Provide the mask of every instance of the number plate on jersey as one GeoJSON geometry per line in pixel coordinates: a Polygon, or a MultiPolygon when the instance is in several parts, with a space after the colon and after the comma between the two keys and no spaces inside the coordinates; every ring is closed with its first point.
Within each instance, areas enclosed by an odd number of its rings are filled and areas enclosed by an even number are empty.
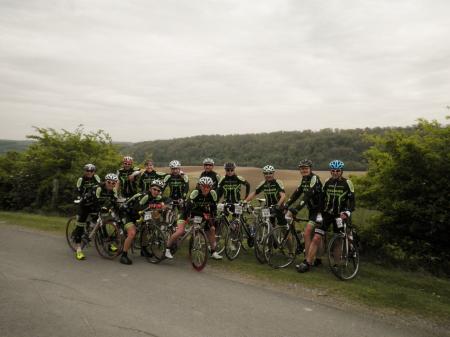
{"type": "Polygon", "coordinates": [[[152,219],[152,212],[150,211],[146,212],[144,214],[144,221],[147,221],[152,219]]]}
{"type": "Polygon", "coordinates": [[[194,219],[193,220],[195,224],[199,224],[202,223],[203,218],[200,216],[194,216],[194,219]]]}
{"type": "Polygon", "coordinates": [[[262,211],[262,216],[265,217],[270,217],[270,209],[268,208],[263,208],[262,211]]]}
{"type": "Polygon", "coordinates": [[[234,213],[239,215],[243,213],[243,207],[241,205],[237,204],[235,204],[234,207],[234,213]]]}
{"type": "Polygon", "coordinates": [[[219,203],[218,205],[217,203],[217,209],[219,212],[223,212],[224,210],[224,205],[223,203],[219,203]]]}
{"type": "Polygon", "coordinates": [[[337,227],[338,228],[342,228],[343,226],[343,222],[341,218],[337,218],[335,219],[337,227]]]}

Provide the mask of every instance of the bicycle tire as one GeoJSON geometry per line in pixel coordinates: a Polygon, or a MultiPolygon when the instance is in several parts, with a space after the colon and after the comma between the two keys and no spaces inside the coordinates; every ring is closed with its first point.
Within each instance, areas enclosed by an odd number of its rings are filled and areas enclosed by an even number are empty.
{"type": "Polygon", "coordinates": [[[359,265],[360,261],[359,256],[359,251],[356,242],[347,244],[350,249],[347,252],[346,237],[344,234],[340,233],[333,236],[329,243],[328,248],[328,259],[331,272],[338,278],[342,280],[350,280],[354,278],[357,274],[359,270],[359,265]],[[341,252],[337,258],[336,253],[339,249],[341,252]]]}
{"type": "Polygon", "coordinates": [[[268,232],[267,228],[265,223],[260,223],[257,228],[255,236],[254,249],[256,259],[262,264],[268,263],[267,262],[267,257],[265,253],[264,255],[264,240],[266,240],[268,232]]]}
{"type": "Polygon", "coordinates": [[[234,219],[230,225],[229,231],[225,243],[225,254],[230,261],[234,260],[239,256],[242,246],[242,228],[240,223],[238,219],[234,219]]]}
{"type": "Polygon", "coordinates": [[[189,245],[189,257],[192,265],[195,270],[200,271],[205,267],[207,262],[208,256],[208,242],[205,234],[203,230],[195,230],[195,228],[191,234],[189,245]]]}
{"type": "Polygon", "coordinates": [[[100,256],[106,259],[113,259],[120,255],[122,251],[124,238],[123,237],[122,232],[116,222],[111,220],[108,220],[103,222],[102,226],[95,232],[94,240],[96,249],[100,256]],[[111,245],[115,245],[116,250],[112,251],[111,249],[111,245]]]}
{"type": "Polygon", "coordinates": [[[147,235],[147,239],[148,247],[150,248],[151,256],[146,257],[148,262],[156,264],[160,262],[165,259],[166,239],[166,235],[156,225],[147,227],[149,231],[145,230],[142,236],[147,235]]]}
{"type": "Polygon", "coordinates": [[[223,219],[222,218],[218,224],[217,223],[215,235],[216,241],[216,250],[218,254],[222,254],[224,252],[225,248],[226,239],[229,233],[229,229],[227,224],[225,220],[223,219]]]}
{"type": "Polygon", "coordinates": [[[265,246],[264,251],[267,252],[267,261],[270,266],[275,269],[284,268],[292,264],[296,258],[297,246],[297,240],[295,236],[292,231],[284,226],[280,226],[275,228],[268,234],[268,238],[264,243],[265,246]]]}
{"type": "MultiPolygon", "coordinates": [[[[76,242],[75,244],[73,233],[76,227],[77,227],[77,223],[76,216],[69,218],[68,222],[67,222],[65,231],[66,233],[66,239],[69,247],[74,253],[76,250],[76,242]]],[[[82,239],[80,245],[81,249],[85,249],[86,245],[86,241],[82,239]]]]}

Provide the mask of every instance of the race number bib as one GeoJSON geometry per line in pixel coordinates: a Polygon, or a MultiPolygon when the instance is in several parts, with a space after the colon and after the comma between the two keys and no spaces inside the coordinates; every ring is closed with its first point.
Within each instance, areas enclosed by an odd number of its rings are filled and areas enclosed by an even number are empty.
{"type": "Polygon", "coordinates": [[[241,205],[237,204],[235,204],[234,207],[234,213],[238,215],[242,214],[243,212],[243,207],[241,205]]]}
{"type": "Polygon", "coordinates": [[[195,224],[200,224],[202,222],[203,218],[200,216],[194,216],[194,220],[193,220],[195,224]]]}
{"type": "Polygon", "coordinates": [[[269,217],[270,217],[270,209],[268,208],[263,208],[262,211],[262,216],[266,218],[269,217]]]}

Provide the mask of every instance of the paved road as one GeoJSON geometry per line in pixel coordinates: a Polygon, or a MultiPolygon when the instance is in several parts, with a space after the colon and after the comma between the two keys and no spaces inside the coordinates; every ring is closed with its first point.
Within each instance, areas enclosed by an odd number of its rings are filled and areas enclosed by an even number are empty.
{"type": "Polygon", "coordinates": [[[89,252],[87,261],[77,262],[69,251],[63,238],[49,234],[32,232],[15,227],[1,226],[0,243],[0,337],[18,337],[23,336],[38,337],[65,336],[69,337],[102,336],[108,337],[153,336],[214,337],[227,336],[283,337],[292,336],[358,336],[429,336],[429,333],[406,327],[395,326],[365,315],[345,312],[293,296],[225,279],[206,270],[200,273],[193,271],[184,258],[176,262],[152,265],[136,257],[132,266],[125,266],[115,261],[101,260],[93,249],[89,252]]]}

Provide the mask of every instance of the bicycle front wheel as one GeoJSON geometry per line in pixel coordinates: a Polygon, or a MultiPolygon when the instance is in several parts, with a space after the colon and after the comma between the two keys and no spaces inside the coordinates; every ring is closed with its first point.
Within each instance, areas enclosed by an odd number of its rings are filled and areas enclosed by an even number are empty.
{"type": "Polygon", "coordinates": [[[122,252],[123,242],[123,237],[122,232],[116,222],[112,221],[104,221],[101,227],[97,229],[94,240],[96,249],[100,256],[107,259],[112,259],[118,256],[122,252]]]}
{"type": "Polygon", "coordinates": [[[267,239],[264,244],[265,245],[264,250],[267,256],[268,264],[275,269],[280,268],[284,268],[292,264],[295,259],[296,255],[297,247],[297,241],[295,235],[292,231],[284,226],[279,226],[281,227],[277,227],[270,232],[267,239]]]}
{"type": "Polygon", "coordinates": [[[77,224],[76,217],[71,217],[68,221],[66,225],[66,239],[69,246],[72,251],[76,251],[75,235],[74,235],[77,224]]]}
{"type": "Polygon", "coordinates": [[[193,230],[190,238],[189,245],[189,255],[192,265],[195,270],[200,271],[206,266],[208,255],[208,248],[207,239],[205,233],[201,230],[193,230]]]}
{"type": "Polygon", "coordinates": [[[218,223],[216,227],[215,235],[216,243],[216,250],[218,254],[222,254],[225,248],[225,245],[227,237],[229,233],[229,229],[227,224],[225,220],[221,219],[218,223]]]}
{"type": "Polygon", "coordinates": [[[257,230],[256,230],[254,246],[255,256],[260,263],[262,264],[267,263],[267,256],[265,251],[264,250],[264,243],[267,238],[268,230],[267,226],[265,223],[261,223],[260,225],[259,223],[257,230]]]}
{"type": "Polygon", "coordinates": [[[230,225],[229,232],[225,242],[225,253],[227,257],[230,261],[236,259],[241,251],[242,245],[242,233],[240,221],[236,218],[230,225]]]}
{"type": "Polygon", "coordinates": [[[147,257],[147,261],[153,263],[158,263],[162,261],[165,256],[166,242],[166,236],[161,230],[161,229],[156,226],[151,226],[142,233],[142,240],[147,242],[149,248],[151,253],[149,257],[147,257]]]}
{"type": "Polygon", "coordinates": [[[349,280],[354,278],[357,274],[359,270],[359,251],[356,245],[355,245],[343,234],[336,234],[330,241],[328,247],[328,255],[329,265],[332,272],[335,276],[342,280],[349,280]]]}

